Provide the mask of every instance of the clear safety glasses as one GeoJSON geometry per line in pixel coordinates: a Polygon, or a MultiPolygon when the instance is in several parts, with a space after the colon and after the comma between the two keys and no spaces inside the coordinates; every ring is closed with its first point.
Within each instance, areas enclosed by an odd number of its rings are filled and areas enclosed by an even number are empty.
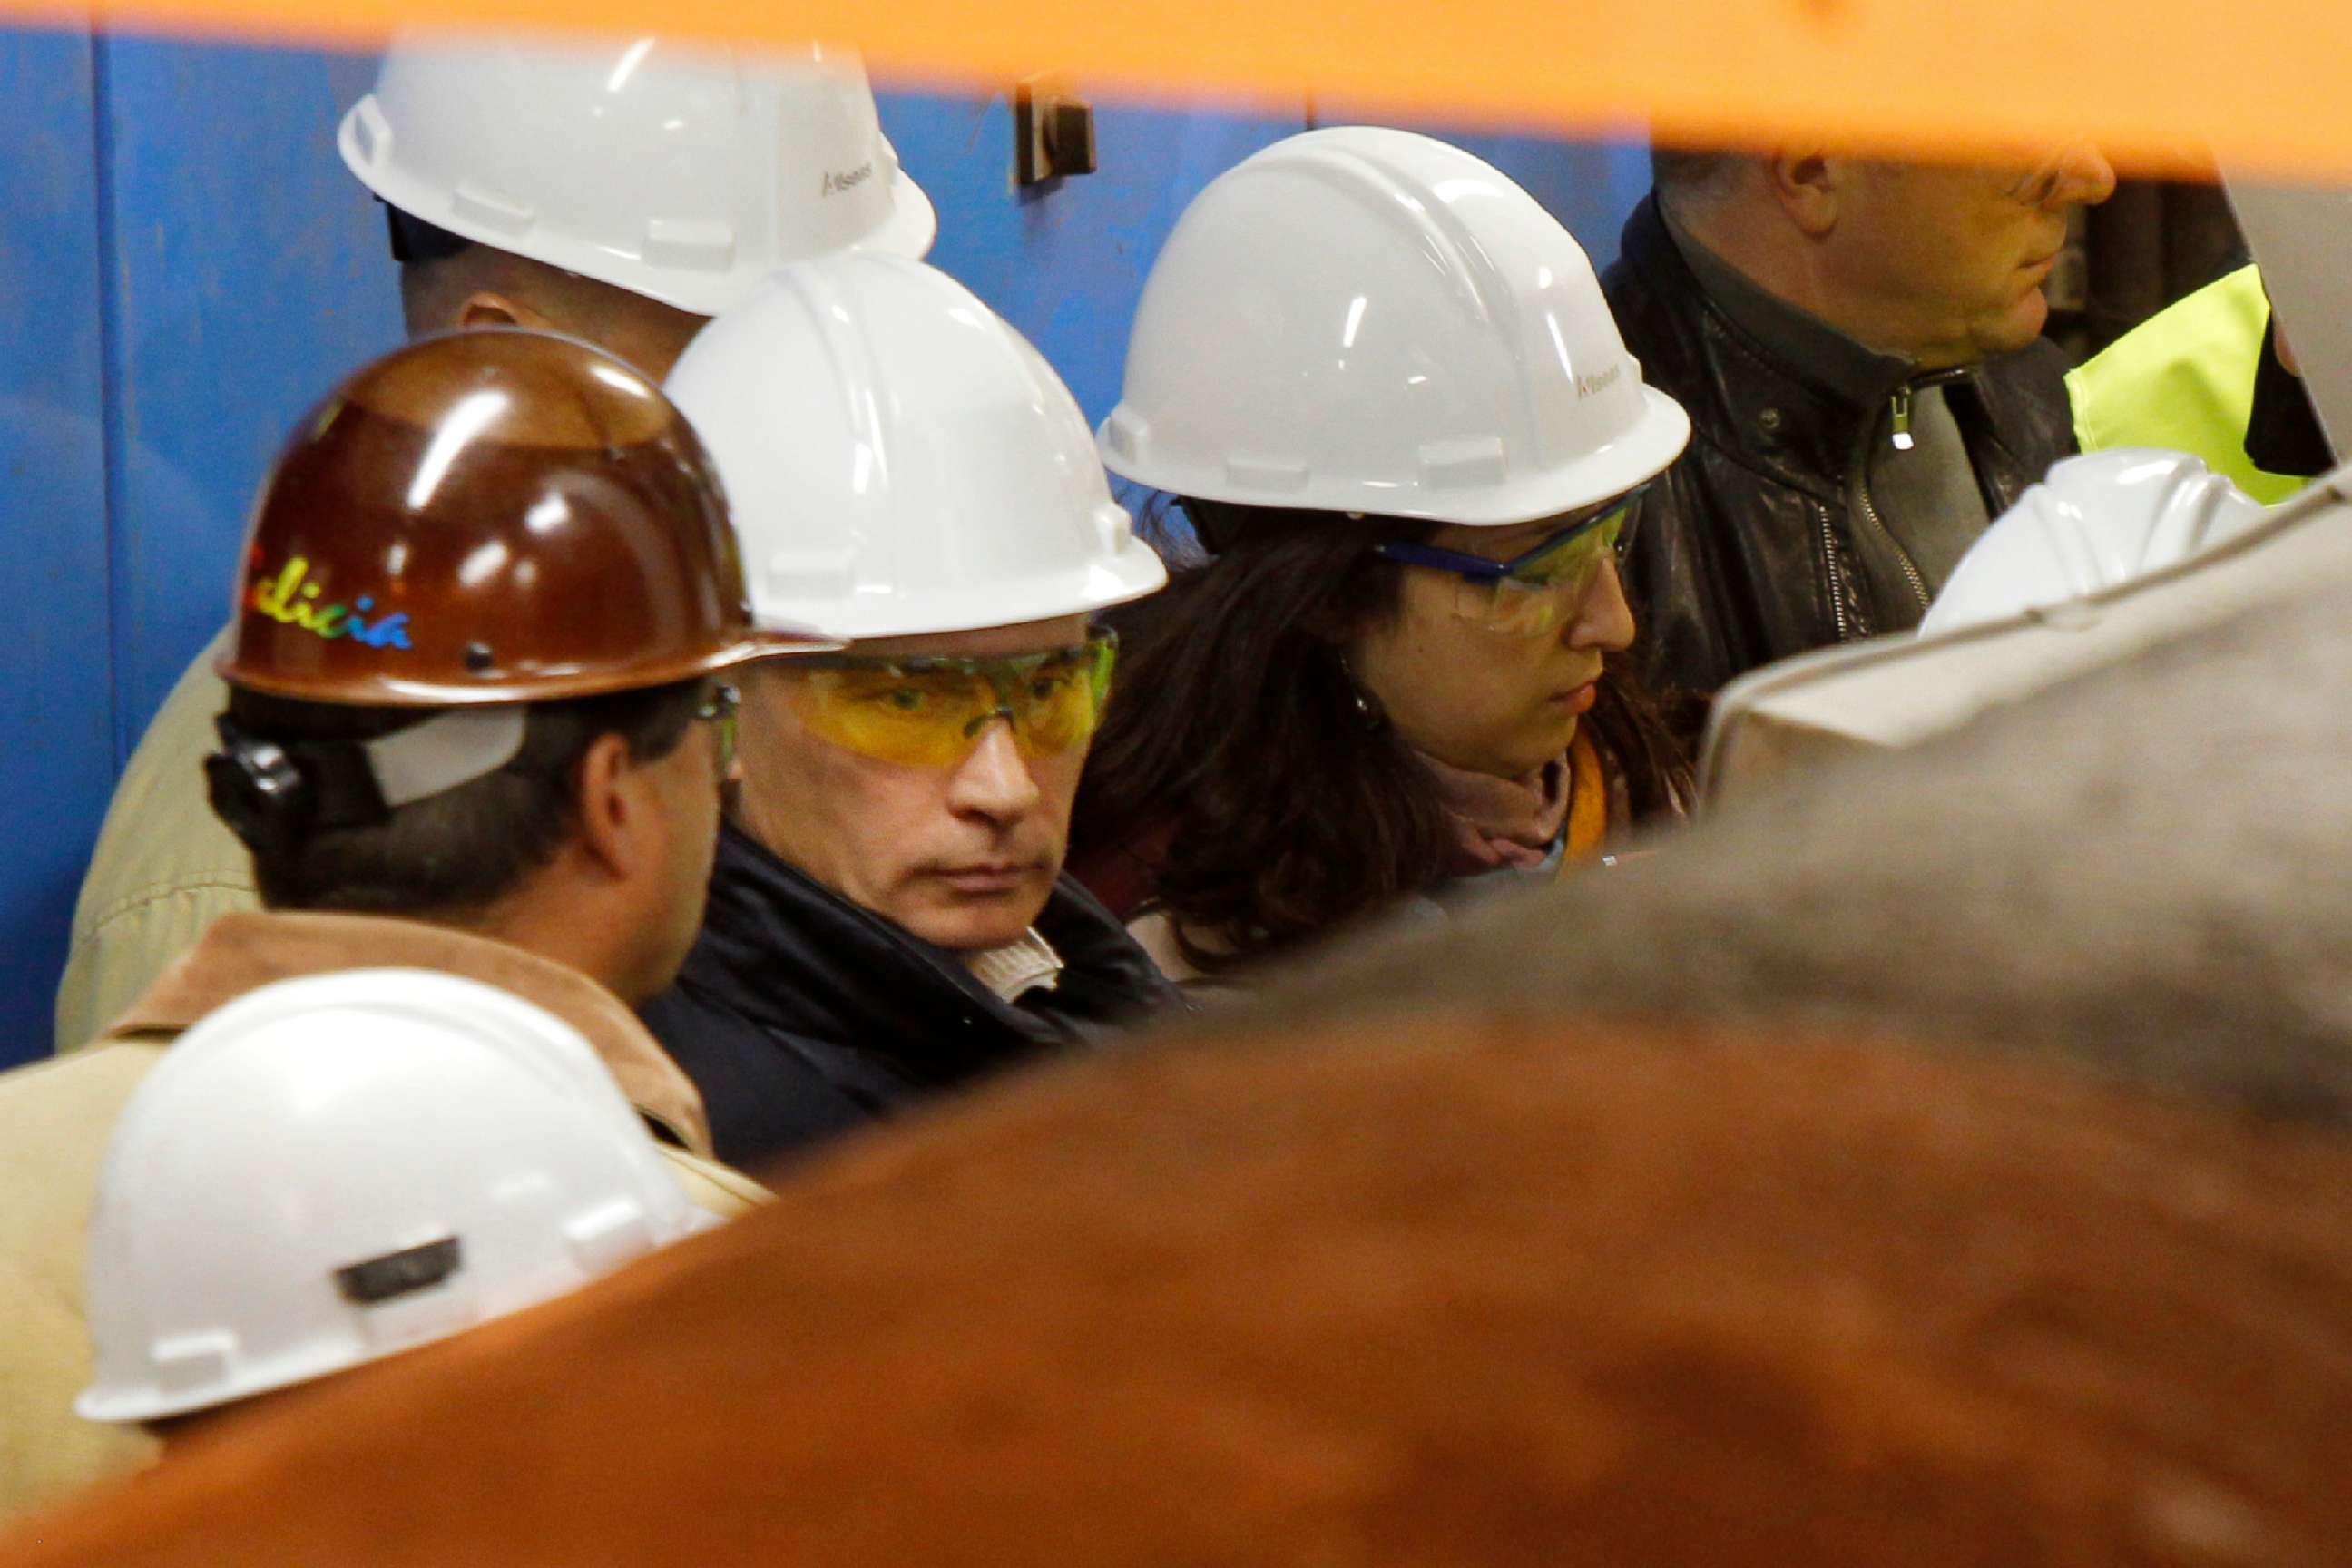
{"type": "Polygon", "coordinates": [[[1455,613],[1503,634],[1535,636],[1551,632],[1571,618],[1596,582],[1602,564],[1612,558],[1646,487],[1643,486],[1571,521],[1523,553],[1504,562],[1428,545],[1400,542],[1376,545],[1374,552],[1384,560],[1449,573],[1457,578],[1455,613]]]}
{"type": "Polygon", "coordinates": [[[1117,646],[1116,635],[1105,630],[1073,647],[995,658],[919,658],[833,654],[795,658],[791,662],[797,710],[808,730],[821,739],[876,760],[918,766],[951,767],[965,760],[992,721],[1007,721],[1021,755],[1031,758],[1062,753],[1089,739],[1099,724],[1108,694],[1117,646]]]}

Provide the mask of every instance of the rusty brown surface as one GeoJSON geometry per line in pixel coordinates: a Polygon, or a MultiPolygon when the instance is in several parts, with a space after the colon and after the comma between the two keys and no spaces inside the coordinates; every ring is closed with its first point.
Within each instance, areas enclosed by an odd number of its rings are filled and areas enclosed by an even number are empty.
{"type": "Polygon", "coordinates": [[[1430,1021],[1276,1047],[1227,1044],[1101,1060],[1016,1083],[950,1113],[860,1142],[788,1184],[776,1208],[637,1267],[588,1293],[295,1398],[0,1550],[0,1568],[58,1564],[925,1563],[2309,1564],[2352,1558],[2352,1142],[2013,1062],[1840,1040],[1542,1020],[1467,1026],[1430,1021]]]}

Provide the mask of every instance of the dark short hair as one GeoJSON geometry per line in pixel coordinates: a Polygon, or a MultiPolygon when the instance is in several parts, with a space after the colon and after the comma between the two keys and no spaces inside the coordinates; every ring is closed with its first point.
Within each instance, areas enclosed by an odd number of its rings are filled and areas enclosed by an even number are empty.
{"type": "MultiPolygon", "coordinates": [[[[675,750],[690,727],[706,682],[697,679],[635,690],[531,705],[521,750],[499,770],[440,794],[394,808],[383,823],[313,832],[282,852],[254,852],[255,876],[263,904],[269,909],[417,916],[460,914],[480,910],[513,890],[530,872],[547,864],[578,827],[575,769],[593,743],[608,733],[622,736],[633,760],[653,762],[675,750]]],[[[447,710],[363,708],[302,702],[233,689],[228,714],[246,733],[281,742],[373,739],[447,710]]]]}
{"type": "Polygon", "coordinates": [[[1650,157],[1654,187],[1663,195],[1672,196],[1699,192],[1712,186],[1742,160],[1742,154],[1723,151],[1652,146],[1650,157]]]}
{"type": "Polygon", "coordinates": [[[393,259],[404,265],[436,261],[459,255],[473,246],[472,241],[385,203],[388,242],[393,259]]]}

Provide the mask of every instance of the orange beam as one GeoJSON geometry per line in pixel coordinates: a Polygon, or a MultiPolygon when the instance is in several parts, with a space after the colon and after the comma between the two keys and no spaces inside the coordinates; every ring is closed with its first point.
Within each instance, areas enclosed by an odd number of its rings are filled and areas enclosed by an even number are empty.
{"type": "Polygon", "coordinates": [[[0,16],[54,23],[237,34],[312,43],[373,44],[396,23],[463,23],[688,32],[739,39],[837,37],[853,30],[877,78],[913,85],[1002,89],[1017,78],[1048,68],[1075,70],[1098,93],[1289,101],[1309,92],[1381,112],[1478,126],[1592,134],[1647,121],[1664,140],[1754,145],[1794,135],[1922,157],[1965,157],[2061,131],[2095,135],[2116,159],[2141,171],[2207,167],[2207,145],[2250,169],[2352,175],[2352,5],[2336,0],[1637,0],[1604,6],[1589,0],[1026,0],[1006,6],[956,0],[871,0],[854,7],[797,0],[131,0],[94,9],[43,0],[0,0],[0,16]]]}

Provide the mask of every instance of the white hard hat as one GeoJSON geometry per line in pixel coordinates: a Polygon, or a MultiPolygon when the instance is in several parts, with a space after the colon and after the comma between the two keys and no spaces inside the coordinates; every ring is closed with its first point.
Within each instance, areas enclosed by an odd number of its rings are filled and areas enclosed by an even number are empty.
{"type": "Polygon", "coordinates": [[[97,1373],[76,1407],[90,1420],[128,1423],[164,1417],[295,1384],[421,1344],[558,1295],[709,1222],[687,1200],[646,1130],[587,1043],[571,1026],[507,992],[439,973],[376,969],[328,974],[266,985],[213,1013],[175,1042],[128,1102],[106,1154],[90,1226],[87,1294],[97,1373]]]}
{"type": "Polygon", "coordinates": [[[2210,472],[2200,459],[2184,453],[2140,448],[2116,448],[2061,460],[1980,536],[1958,563],[1920,624],[1922,637],[2011,617],[2031,609],[2085,596],[2189,558],[2252,527],[2263,516],[2263,507],[2223,476],[2210,472]]]}
{"type": "Polygon", "coordinates": [[[1081,411],[1050,366],[1018,332],[949,276],[919,261],[867,253],[823,258],[782,268],[769,288],[698,332],[666,384],[717,463],[740,537],[754,618],[765,627],[801,626],[847,640],[971,630],[1095,611],[1148,595],[1165,584],[1166,570],[1112,498],[1081,411]]]}
{"type": "Polygon", "coordinates": [[[861,246],[921,257],[936,234],[935,214],[880,131],[866,72],[854,51],[824,45],[770,54],[646,37],[602,42],[410,34],[390,47],[374,89],[343,118],[338,145],[350,170],[389,205],[462,237],[617,286],[694,313],[714,314],[746,296],[776,264],[861,246]]]}
{"type": "Polygon", "coordinates": [[[1643,383],[1581,247],[1528,193],[1480,159],[1427,136],[1378,128],[1340,128],[1295,135],[1257,153],[1212,183],[1183,213],[1153,267],[1139,306],[1125,366],[1124,395],[1098,433],[1111,471],[1169,493],[1239,503],[1503,526],[1553,516],[1619,495],[1660,473],[1685,447],[1690,422],[1677,403],[1643,383]]]}

